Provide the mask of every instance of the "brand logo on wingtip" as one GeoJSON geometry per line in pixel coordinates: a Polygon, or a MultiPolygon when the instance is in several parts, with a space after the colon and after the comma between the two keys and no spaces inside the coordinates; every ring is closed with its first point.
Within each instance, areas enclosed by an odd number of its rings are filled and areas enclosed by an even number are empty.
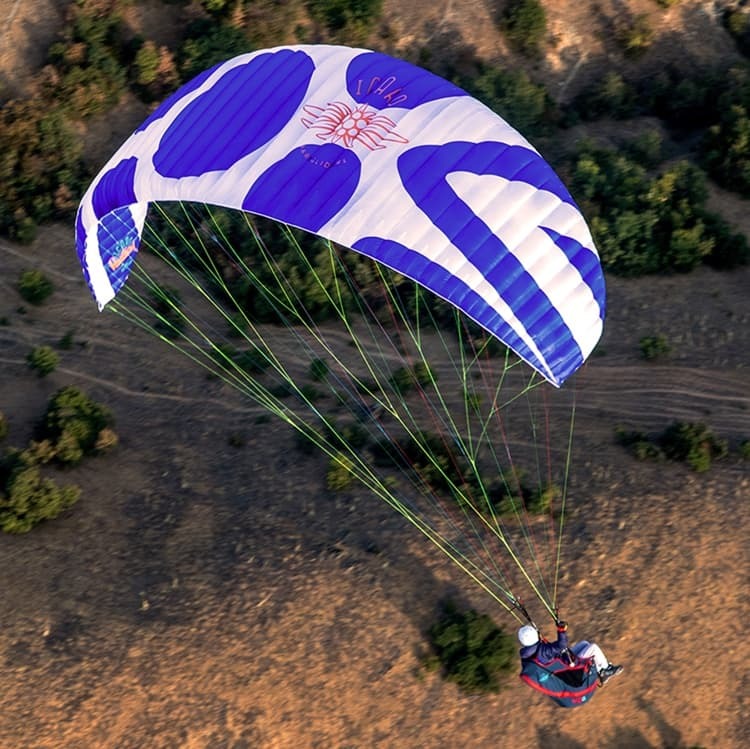
{"type": "Polygon", "coordinates": [[[132,242],[122,248],[117,255],[111,257],[107,262],[107,266],[113,271],[117,270],[137,249],[134,242],[132,242]]]}

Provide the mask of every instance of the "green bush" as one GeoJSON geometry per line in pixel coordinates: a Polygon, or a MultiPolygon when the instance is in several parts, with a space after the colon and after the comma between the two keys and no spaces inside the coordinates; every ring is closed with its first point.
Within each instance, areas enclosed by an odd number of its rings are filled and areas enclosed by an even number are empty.
{"type": "Polygon", "coordinates": [[[479,392],[464,390],[464,401],[468,410],[473,413],[479,414],[480,412],[482,401],[482,396],[479,392]]]}
{"type": "Polygon", "coordinates": [[[335,445],[344,445],[349,448],[360,449],[368,444],[370,437],[370,432],[360,423],[355,422],[341,425],[330,424],[326,430],[329,443],[335,445]]]}
{"type": "Polygon", "coordinates": [[[695,472],[704,472],[709,469],[713,460],[725,457],[728,453],[728,441],[716,437],[704,424],[696,423],[675,422],[659,433],[651,436],[637,431],[630,431],[620,428],[616,429],[616,436],[618,443],[624,446],[635,457],[640,460],[659,460],[664,458],[675,461],[686,462],[695,472]]]}
{"type": "Polygon", "coordinates": [[[648,361],[652,361],[671,352],[671,347],[664,335],[656,335],[654,336],[646,336],[640,339],[639,344],[641,356],[648,361]]]}
{"type": "Polygon", "coordinates": [[[41,440],[49,440],[54,447],[56,460],[62,463],[72,465],[78,463],[84,456],[108,449],[116,443],[116,438],[111,430],[113,419],[110,411],[73,387],[65,387],[55,393],[49,401],[45,415],[37,428],[36,437],[41,440]]]}
{"type": "Polygon", "coordinates": [[[668,459],[687,462],[695,472],[703,472],[709,469],[713,459],[725,457],[728,451],[728,446],[726,441],[717,438],[703,423],[693,423],[675,422],[666,429],[659,438],[659,443],[668,459]]]}
{"type": "Polygon", "coordinates": [[[82,140],[57,101],[50,102],[40,96],[30,100],[16,100],[5,103],[0,110],[0,232],[20,242],[29,243],[35,238],[37,224],[54,219],[67,219],[72,217],[78,202],[77,197],[85,190],[86,170],[82,160],[82,140]]]}
{"type": "Polygon", "coordinates": [[[54,292],[54,287],[51,281],[40,270],[27,270],[22,273],[19,279],[17,287],[20,294],[24,300],[33,305],[40,305],[54,292]]]}
{"type": "Polygon", "coordinates": [[[445,679],[454,683],[467,693],[499,692],[503,678],[515,667],[517,658],[514,638],[497,627],[489,616],[479,613],[474,610],[459,611],[454,604],[448,603],[440,620],[430,628],[428,635],[434,658],[426,660],[428,668],[432,663],[440,668],[445,679]]]}
{"type": "Polygon", "coordinates": [[[154,42],[147,40],[141,45],[136,54],[133,63],[135,88],[145,101],[153,101],[162,99],[177,87],[179,80],[175,63],[169,50],[165,47],[158,47],[154,42]]]}
{"type": "Polygon", "coordinates": [[[324,397],[324,393],[313,385],[311,384],[304,384],[299,390],[300,397],[305,401],[314,402],[324,397]]]}
{"type": "Polygon", "coordinates": [[[734,39],[740,52],[746,56],[750,55],[750,14],[746,8],[735,8],[725,10],[723,17],[723,24],[727,31],[734,39]]]}
{"type": "Polygon", "coordinates": [[[499,25],[509,43],[517,50],[525,54],[530,55],[537,53],[544,39],[547,29],[546,13],[543,6],[539,0],[508,0],[499,18],[499,25]]]}
{"type": "Polygon", "coordinates": [[[62,31],[63,40],[52,45],[49,50],[48,63],[55,68],[55,75],[50,77],[47,93],[50,99],[60,102],[74,117],[88,117],[102,113],[116,104],[127,89],[127,66],[129,62],[123,42],[125,31],[118,14],[110,9],[87,8],[82,4],[72,4],[70,11],[72,19],[62,31]]]}
{"type": "Polygon", "coordinates": [[[9,426],[7,418],[2,411],[0,412],[0,441],[3,441],[7,436],[9,430],[9,426]]]}
{"type": "Polygon", "coordinates": [[[326,484],[329,489],[335,491],[341,491],[349,487],[354,480],[353,470],[354,464],[352,460],[346,455],[342,453],[337,453],[329,462],[326,474],[326,484]]]}
{"type": "Polygon", "coordinates": [[[27,361],[29,368],[36,372],[39,377],[45,377],[56,369],[59,362],[59,356],[50,346],[41,346],[33,349],[27,356],[27,361]]]}
{"type": "Polygon", "coordinates": [[[412,372],[415,380],[420,386],[424,387],[432,383],[437,380],[437,376],[427,362],[423,361],[417,361],[412,368],[412,372]]]}
{"type": "Polygon", "coordinates": [[[654,169],[661,163],[663,155],[663,140],[661,134],[656,130],[649,130],[627,143],[625,147],[628,154],[634,160],[648,169],[654,169]]]}
{"type": "Polygon", "coordinates": [[[54,518],[77,501],[80,496],[80,489],[72,485],[60,487],[51,479],[43,477],[35,464],[31,463],[18,451],[9,453],[0,464],[0,529],[9,533],[26,533],[41,521],[54,518]]]}
{"type": "Polygon", "coordinates": [[[246,35],[242,30],[215,21],[211,19],[199,19],[188,26],[185,35],[185,39],[177,55],[177,64],[180,76],[184,80],[188,80],[216,64],[243,53],[250,51],[250,45],[246,35]]]}
{"type": "Polygon", "coordinates": [[[544,87],[531,81],[527,74],[522,71],[508,70],[497,67],[489,67],[482,63],[479,71],[476,75],[460,77],[456,80],[459,85],[491,109],[499,114],[520,131],[528,135],[542,134],[549,127],[549,123],[555,116],[554,106],[544,87]]]}
{"type": "Polygon", "coordinates": [[[57,347],[62,350],[69,350],[73,347],[75,330],[69,330],[60,338],[57,344],[57,347]]]}
{"type": "Polygon", "coordinates": [[[584,213],[589,217],[594,238],[600,250],[604,267],[615,274],[629,276],[669,271],[688,271],[702,263],[730,266],[740,261],[746,242],[733,236],[724,222],[706,209],[707,189],[705,174],[697,167],[684,161],[673,164],[655,176],[650,176],[644,167],[622,152],[599,148],[591,144],[584,144],[572,166],[570,181],[572,192],[581,203],[584,213]]]}
{"type": "Polygon", "coordinates": [[[403,396],[417,387],[425,387],[437,379],[436,374],[426,362],[420,361],[409,367],[401,367],[395,370],[389,378],[388,382],[395,392],[403,396]]]}
{"type": "Polygon", "coordinates": [[[743,460],[750,460],[750,440],[746,439],[740,442],[739,451],[740,455],[743,460]]]}
{"type": "Polygon", "coordinates": [[[625,119],[635,115],[638,107],[638,94],[633,85],[625,81],[621,74],[615,71],[608,71],[594,86],[578,95],[572,104],[572,108],[575,113],[584,119],[591,120],[606,117],[611,117],[617,119],[625,119]]]}
{"type": "Polygon", "coordinates": [[[624,49],[625,54],[631,56],[637,56],[643,54],[652,44],[654,37],[654,32],[646,14],[639,14],[620,26],[616,33],[616,37],[624,49]]]}
{"type": "Polygon", "coordinates": [[[499,478],[489,490],[489,499],[495,513],[501,516],[512,517],[519,513],[528,513],[534,515],[546,514],[550,512],[554,503],[560,500],[563,493],[557,484],[551,483],[533,487],[528,484],[523,471],[517,471],[515,477],[511,477],[510,480],[499,478]]]}
{"type": "Polygon", "coordinates": [[[309,13],[312,18],[332,32],[338,32],[349,26],[372,26],[373,22],[379,18],[382,12],[382,0],[307,0],[306,4],[309,13]]]}
{"type": "Polygon", "coordinates": [[[375,462],[382,467],[396,468],[415,474],[422,483],[432,491],[454,494],[462,487],[472,484],[474,478],[465,461],[453,448],[453,442],[446,435],[423,431],[394,440],[385,438],[373,444],[371,448],[375,462]]]}

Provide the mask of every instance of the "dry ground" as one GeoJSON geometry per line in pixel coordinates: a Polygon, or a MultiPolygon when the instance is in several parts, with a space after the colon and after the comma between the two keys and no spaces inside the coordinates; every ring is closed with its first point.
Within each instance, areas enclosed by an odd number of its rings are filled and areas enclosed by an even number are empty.
{"type": "Polygon", "coordinates": [[[749,743],[744,618],[748,616],[748,464],[730,459],[701,476],[678,465],[636,463],[611,440],[615,423],[656,430],[673,418],[702,420],[732,441],[750,434],[748,270],[609,283],[610,310],[602,353],[578,380],[578,419],[573,478],[577,511],[571,516],[564,582],[565,613],[578,637],[593,636],[628,670],[588,707],[567,713],[548,704],[513,679],[498,696],[466,697],[434,675],[419,674],[418,648],[443,596],[458,595],[510,627],[513,623],[380,501],[357,493],[335,497],[324,490],[320,463],[291,451],[291,436],[279,426],[255,424],[253,409],[168,350],[108,313],[97,313],[78,274],[69,229],[52,226],[31,249],[0,245],[0,315],[10,323],[0,329],[0,405],[13,425],[8,443],[22,444],[54,388],[73,383],[113,408],[122,442],[116,452],[87,462],[68,476],[85,489],[83,499],[65,516],[25,536],[0,538],[3,608],[0,614],[0,652],[4,666],[0,716],[0,747],[29,747],[487,747],[744,747],[749,743]],[[13,284],[22,268],[42,267],[58,286],[49,303],[21,314],[13,284]],[[40,381],[27,370],[23,357],[34,345],[53,344],[70,329],[78,342],[51,376],[40,381]],[[672,359],[651,366],[637,358],[640,336],[663,332],[676,346],[672,359]],[[231,448],[226,436],[238,433],[248,438],[244,448],[231,448]]]}

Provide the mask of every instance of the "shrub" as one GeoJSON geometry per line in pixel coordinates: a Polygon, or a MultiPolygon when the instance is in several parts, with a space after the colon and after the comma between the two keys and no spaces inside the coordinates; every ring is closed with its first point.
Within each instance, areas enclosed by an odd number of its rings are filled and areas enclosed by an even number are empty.
{"type": "Polygon", "coordinates": [[[354,422],[342,425],[331,424],[327,425],[326,431],[328,436],[328,441],[332,444],[342,444],[355,449],[359,449],[365,446],[369,442],[370,435],[366,427],[359,423],[354,422]]]}
{"type": "Polygon", "coordinates": [[[750,440],[746,439],[740,443],[739,449],[740,455],[743,460],[750,460],[750,440]]]}
{"type": "Polygon", "coordinates": [[[413,365],[412,370],[415,381],[421,386],[423,387],[435,381],[437,378],[434,372],[427,362],[419,361],[413,365]]]}
{"type": "Polygon", "coordinates": [[[490,617],[472,610],[460,611],[450,602],[446,605],[441,619],[430,628],[428,635],[431,648],[434,654],[434,663],[440,667],[444,678],[456,684],[463,690],[469,693],[496,692],[500,690],[503,676],[512,670],[516,662],[515,640],[496,626],[490,617]]]}
{"type": "Polygon", "coordinates": [[[9,429],[7,418],[2,411],[0,414],[0,441],[4,440],[7,436],[9,429]]]}
{"type": "Polygon", "coordinates": [[[750,260],[750,245],[745,235],[739,232],[734,232],[726,221],[716,214],[704,214],[703,221],[708,232],[715,237],[715,244],[712,252],[704,261],[709,265],[717,270],[730,270],[748,264],[750,260]]]}
{"type": "Polygon", "coordinates": [[[545,10],[539,0],[510,0],[506,5],[499,19],[499,24],[510,44],[519,51],[528,55],[538,52],[547,30],[545,10]]]}
{"type": "Polygon", "coordinates": [[[584,212],[591,217],[592,233],[600,249],[604,268],[619,275],[633,276],[666,271],[687,271],[704,262],[730,265],[741,257],[744,241],[732,237],[726,223],[706,210],[707,187],[705,174],[697,167],[684,161],[673,164],[655,177],[650,177],[645,168],[621,152],[584,144],[572,168],[570,184],[572,191],[582,204],[584,212]]]}
{"type": "Polygon", "coordinates": [[[418,386],[423,387],[438,379],[429,365],[426,362],[420,361],[410,367],[400,367],[393,372],[388,381],[391,386],[399,395],[403,395],[409,392],[418,386]]]}
{"type": "Polygon", "coordinates": [[[299,390],[299,394],[303,401],[315,402],[324,396],[323,392],[311,384],[304,384],[299,390]]]}
{"type": "Polygon", "coordinates": [[[453,493],[459,488],[469,483],[472,476],[464,459],[453,449],[451,440],[445,435],[424,431],[405,436],[395,441],[385,438],[375,443],[371,448],[375,462],[382,467],[396,467],[403,471],[412,472],[432,491],[440,491],[453,493]]]}
{"type": "Polygon", "coordinates": [[[704,424],[696,423],[674,422],[659,434],[649,435],[636,431],[628,431],[621,428],[616,429],[616,440],[639,460],[669,459],[675,461],[686,462],[695,472],[703,472],[709,469],[713,460],[725,457],[729,451],[727,441],[717,438],[704,424]]]}
{"type": "Polygon", "coordinates": [[[249,43],[246,35],[242,30],[208,19],[199,19],[187,27],[185,40],[182,45],[177,56],[177,61],[180,77],[184,80],[188,80],[214,65],[237,55],[248,51],[249,43]]]}
{"type": "Polygon", "coordinates": [[[746,8],[726,9],[723,16],[723,23],[727,31],[734,39],[740,52],[745,55],[750,55],[750,15],[746,8]]]}
{"type": "Polygon", "coordinates": [[[403,395],[412,390],[415,386],[415,382],[411,370],[405,367],[400,367],[393,372],[388,381],[391,386],[399,395],[403,395]]]}
{"type": "Polygon", "coordinates": [[[135,84],[142,98],[147,101],[158,100],[178,86],[178,76],[175,64],[171,54],[166,47],[157,47],[153,41],[145,41],[136,54],[133,65],[135,77],[135,84]]]}
{"type": "Polygon", "coordinates": [[[649,22],[647,15],[643,14],[639,14],[632,18],[629,22],[622,25],[618,30],[616,35],[618,40],[623,47],[626,55],[635,56],[642,54],[649,48],[654,38],[654,32],[649,22]]]}
{"type": "Polygon", "coordinates": [[[64,40],[50,46],[48,60],[54,68],[54,75],[49,78],[47,95],[52,99],[59,102],[77,117],[94,115],[105,111],[116,104],[127,89],[126,62],[120,42],[124,27],[116,13],[83,7],[84,4],[72,4],[70,11],[71,21],[63,30],[64,40]]]}
{"type": "Polygon", "coordinates": [[[708,470],[713,459],[726,456],[728,449],[726,441],[718,439],[703,423],[693,423],[675,422],[666,429],[659,438],[659,443],[665,454],[669,459],[687,462],[694,471],[701,472],[708,470]]]}
{"type": "Polygon", "coordinates": [[[482,397],[481,393],[473,391],[464,390],[464,399],[467,409],[475,414],[479,414],[481,409],[482,397]]]}
{"type": "Polygon", "coordinates": [[[345,489],[350,486],[354,479],[354,476],[352,472],[354,465],[353,461],[347,456],[341,453],[337,453],[330,461],[326,473],[326,482],[328,489],[335,491],[340,491],[345,489]]]}
{"type": "Polygon", "coordinates": [[[51,347],[45,346],[33,348],[27,356],[28,367],[35,371],[39,377],[44,377],[55,370],[59,362],[59,356],[51,347]]]}
{"type": "Polygon", "coordinates": [[[646,336],[640,339],[639,344],[642,358],[648,361],[652,361],[671,352],[671,347],[664,335],[656,335],[654,336],[646,336]]]}
{"type": "Polygon", "coordinates": [[[371,25],[382,13],[382,0],[307,0],[307,7],[311,17],[332,32],[340,31],[350,25],[371,25]]]}
{"type": "Polygon", "coordinates": [[[77,202],[74,197],[84,192],[86,171],[82,159],[82,141],[56,102],[49,102],[41,96],[26,100],[16,100],[5,103],[0,114],[0,232],[20,242],[27,243],[35,238],[37,224],[56,218],[66,219],[73,215],[77,202]]]}
{"type": "Polygon", "coordinates": [[[116,444],[116,438],[111,430],[113,419],[108,409],[92,400],[82,392],[72,387],[66,387],[56,392],[48,403],[47,410],[37,429],[37,438],[42,440],[47,439],[54,445],[56,459],[65,464],[77,464],[84,456],[110,447],[116,444]]]}
{"type": "Polygon", "coordinates": [[[482,65],[478,75],[459,78],[457,83],[491,109],[502,116],[515,127],[522,132],[532,135],[543,132],[554,112],[552,103],[544,87],[533,82],[525,72],[501,69],[482,65]]]}
{"type": "Polygon", "coordinates": [[[42,477],[37,466],[28,462],[21,453],[13,452],[5,458],[0,467],[0,527],[3,531],[11,533],[26,533],[41,521],[54,518],[77,501],[80,496],[80,489],[72,485],[60,487],[51,479],[42,477]]]}
{"type": "Polygon", "coordinates": [[[663,452],[653,439],[649,438],[647,434],[639,431],[629,430],[618,426],[615,430],[615,436],[616,442],[625,448],[638,460],[657,460],[665,457],[663,452]]]}
{"type": "Polygon", "coordinates": [[[647,168],[652,169],[658,166],[662,159],[663,141],[661,134],[656,130],[649,130],[626,144],[626,149],[629,155],[635,160],[647,168]]]}
{"type": "Polygon", "coordinates": [[[34,305],[40,305],[54,292],[54,287],[51,281],[39,270],[27,270],[22,273],[18,282],[18,290],[23,299],[27,302],[34,305]]]}
{"type": "Polygon", "coordinates": [[[518,471],[510,481],[499,479],[496,484],[490,488],[489,497],[495,513],[504,516],[513,516],[520,512],[524,512],[536,515],[549,513],[554,503],[562,497],[562,491],[558,485],[551,483],[535,487],[529,486],[522,471],[518,471]]]}
{"type": "Polygon", "coordinates": [[[605,117],[620,119],[631,117],[636,113],[638,97],[637,92],[620,74],[614,71],[609,71],[590,89],[578,95],[573,103],[573,108],[576,113],[585,119],[595,119],[605,117]]]}

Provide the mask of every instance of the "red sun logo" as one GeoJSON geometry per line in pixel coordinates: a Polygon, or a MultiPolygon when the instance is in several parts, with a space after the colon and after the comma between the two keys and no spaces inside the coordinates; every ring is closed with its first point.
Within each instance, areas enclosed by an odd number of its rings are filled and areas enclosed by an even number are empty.
{"type": "Polygon", "coordinates": [[[385,148],[384,142],[407,143],[407,139],[395,132],[395,123],[389,118],[363,103],[353,108],[342,102],[329,102],[325,108],[314,105],[305,105],[303,109],[307,116],[301,119],[302,125],[316,132],[316,137],[322,140],[335,143],[342,142],[346,147],[350,147],[359,142],[371,151],[385,148]]]}

